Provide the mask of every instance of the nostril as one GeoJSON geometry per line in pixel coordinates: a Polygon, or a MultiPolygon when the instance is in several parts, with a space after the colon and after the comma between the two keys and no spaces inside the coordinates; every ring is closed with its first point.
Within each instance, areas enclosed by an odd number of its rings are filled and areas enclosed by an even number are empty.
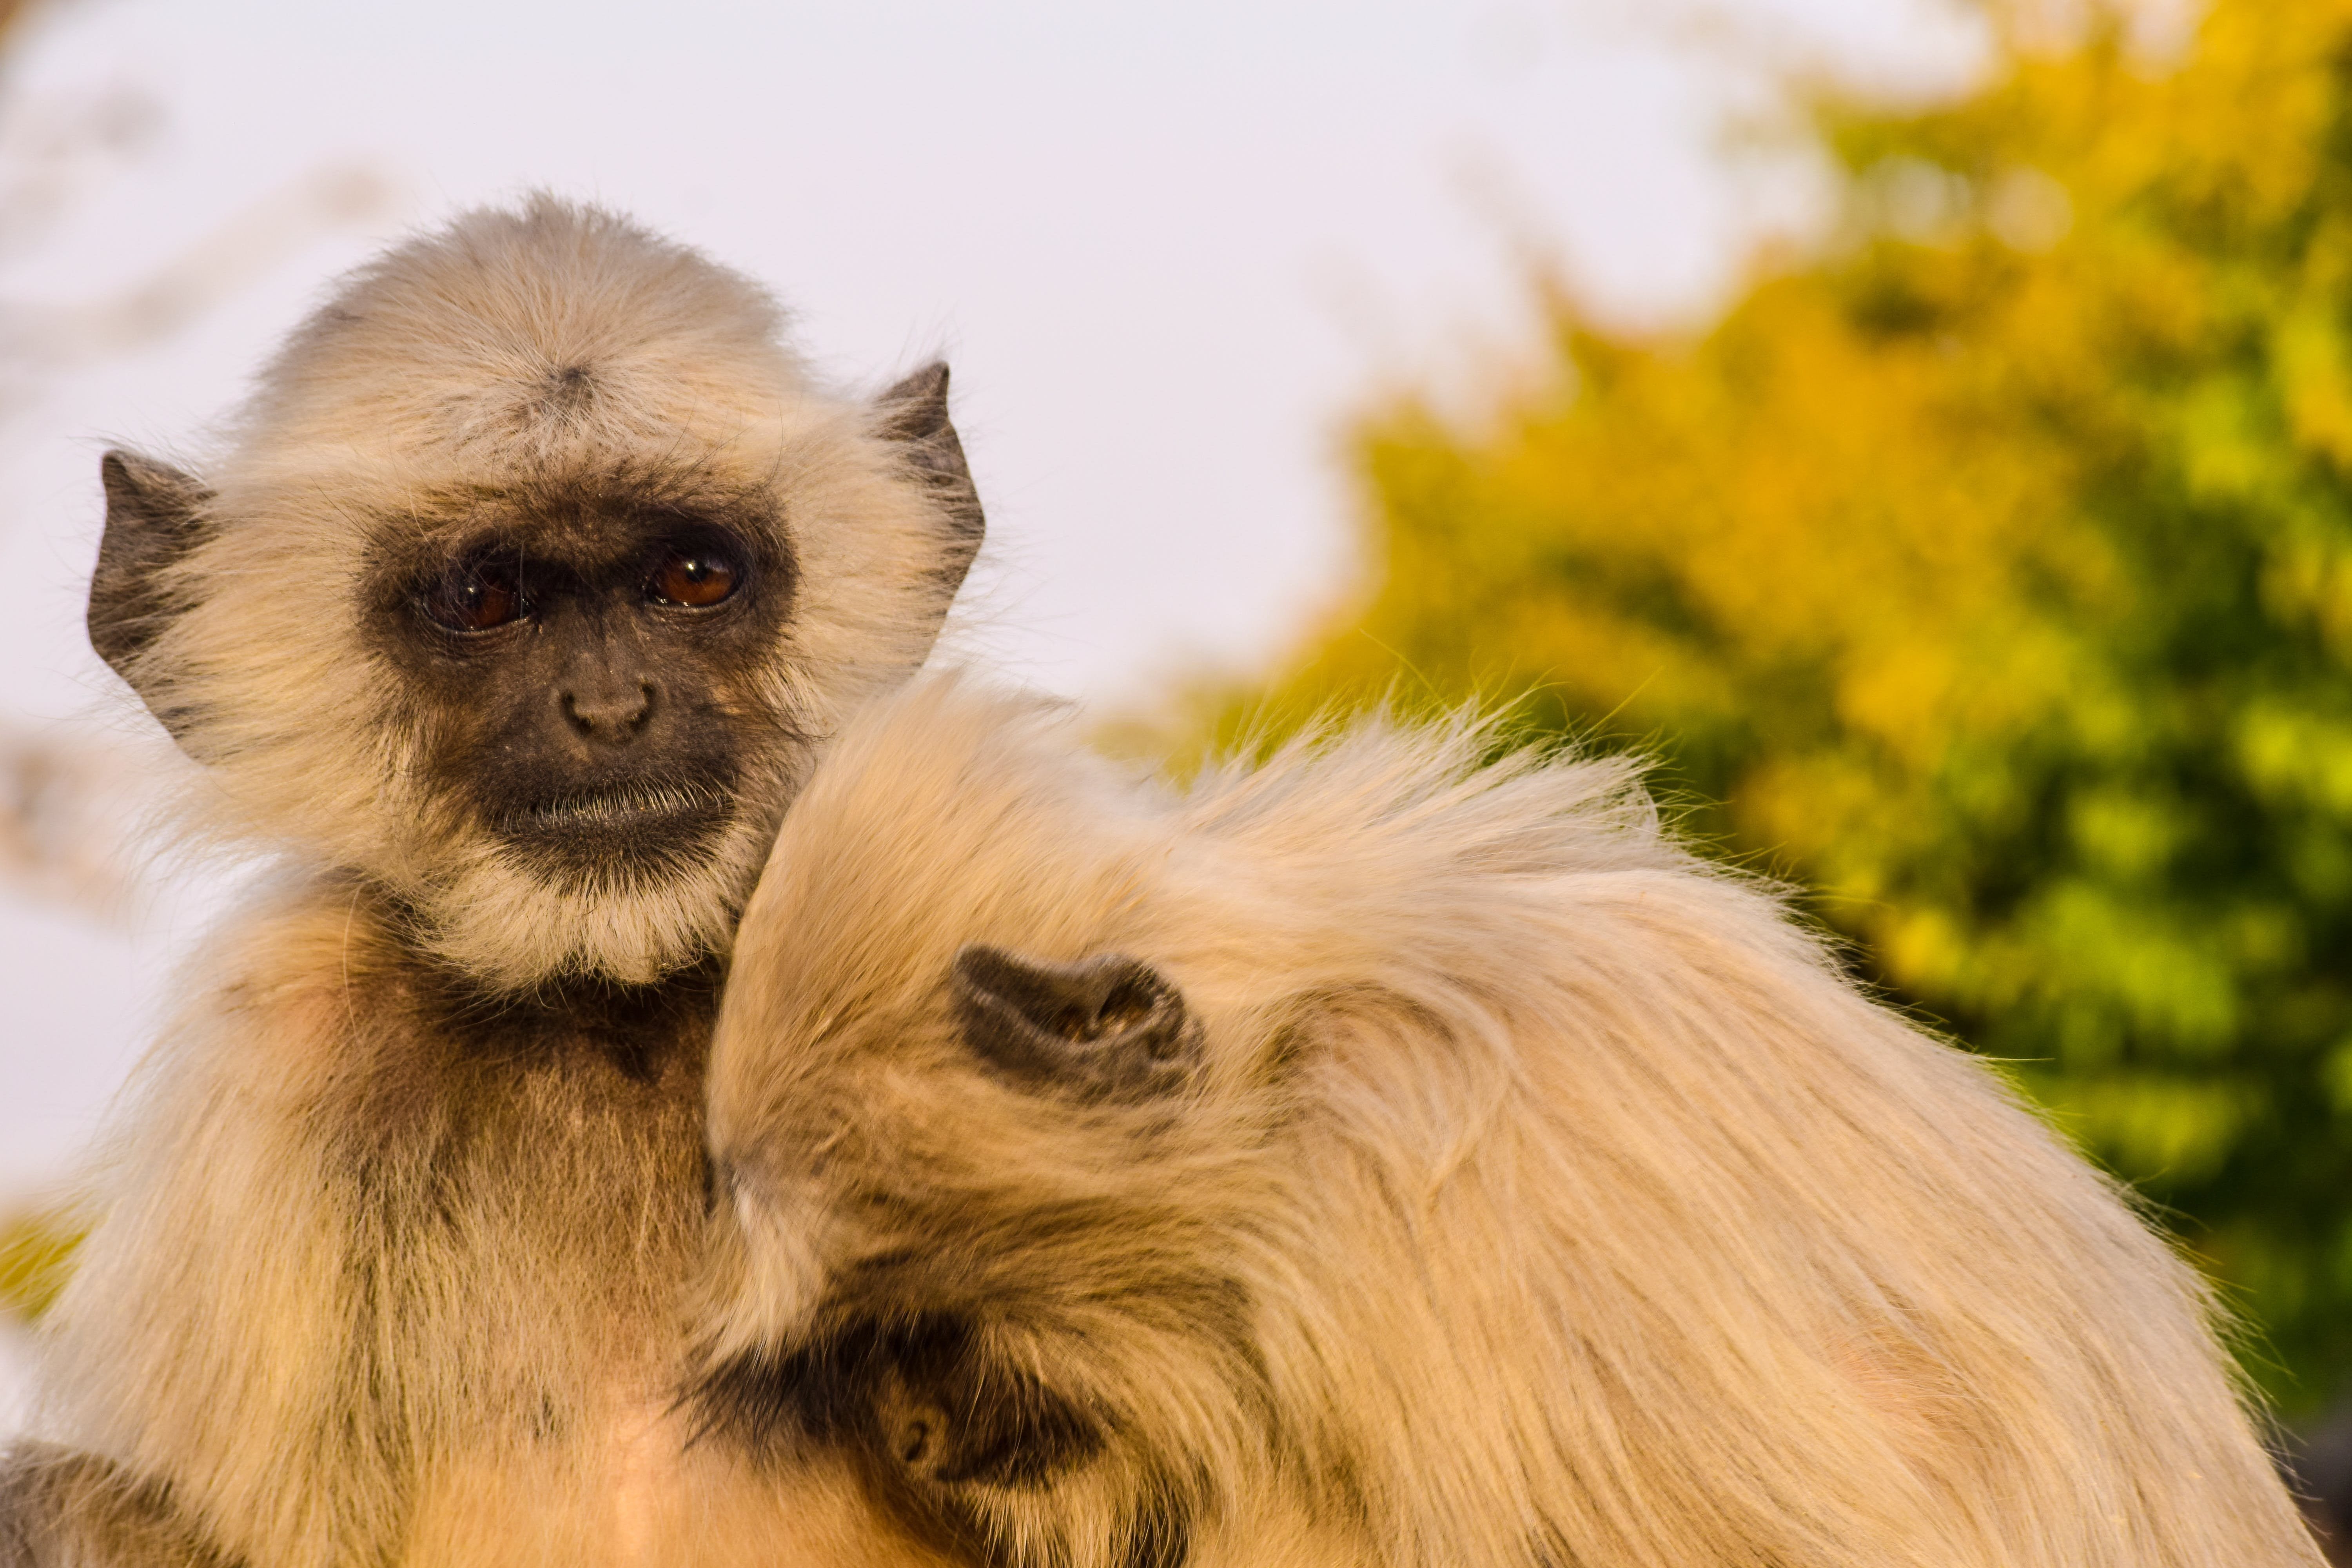
{"type": "Polygon", "coordinates": [[[567,723],[583,738],[627,739],[644,727],[654,712],[656,689],[649,682],[641,682],[635,690],[585,695],[572,689],[559,692],[559,707],[567,723]]]}

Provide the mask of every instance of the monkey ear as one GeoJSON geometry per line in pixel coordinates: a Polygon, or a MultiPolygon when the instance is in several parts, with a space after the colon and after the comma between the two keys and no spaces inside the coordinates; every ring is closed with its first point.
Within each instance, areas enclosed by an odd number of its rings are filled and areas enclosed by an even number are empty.
{"type": "Polygon", "coordinates": [[[1066,965],[1030,960],[989,946],[971,945],[957,953],[950,981],[964,1042],[983,1061],[1024,1087],[1062,1091],[1087,1100],[1137,1101],[1173,1091],[1187,1082],[1202,1053],[1202,1037],[1180,992],[1151,966],[1122,955],[1102,955],[1066,965]]]}
{"type": "Polygon", "coordinates": [[[908,464],[939,505],[950,526],[947,552],[936,574],[950,598],[961,584],[984,536],[984,516],[961,445],[948,415],[949,366],[936,361],[888,387],[876,401],[879,435],[899,447],[908,464]]]}
{"type": "Polygon", "coordinates": [[[205,534],[203,509],[211,493],[191,475],[133,453],[115,448],[104,454],[100,472],[107,502],[106,519],[89,595],[86,622],[91,644],[103,659],[128,681],[175,734],[181,727],[142,686],[136,660],[177,608],[164,584],[167,569],[183,558],[205,534]]]}

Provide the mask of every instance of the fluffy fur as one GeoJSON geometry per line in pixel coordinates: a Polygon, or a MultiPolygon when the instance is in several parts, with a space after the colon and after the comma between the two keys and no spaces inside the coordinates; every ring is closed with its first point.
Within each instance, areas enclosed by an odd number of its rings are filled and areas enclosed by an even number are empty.
{"type": "MultiPolygon", "coordinates": [[[[200,478],[116,453],[90,622],[93,640],[202,766],[192,805],[205,829],[280,857],[281,870],[194,963],[110,1142],[97,1225],[47,1324],[40,1441],[0,1458],[0,1563],[8,1568],[483,1568],[935,1562],[823,1458],[785,1475],[689,1443],[673,1398],[685,1348],[677,1300],[704,1245],[703,1068],[734,917],[815,749],[846,712],[921,661],[980,533],[938,366],[862,405],[820,389],[778,340],[775,307],[747,280],[610,215],[545,200],[468,215],[350,279],[270,366],[229,450],[200,478]],[[730,813],[699,854],[658,852],[598,875],[562,876],[502,846],[464,786],[498,761],[446,742],[489,679],[420,618],[405,562],[438,560],[486,526],[522,528],[552,556],[603,522],[722,519],[770,568],[756,615],[693,617],[630,599],[614,633],[708,665],[718,694],[677,729],[693,739],[722,721],[749,739],[730,790],[642,770],[625,789],[556,804],[604,827],[653,802],[730,813]]],[[[526,619],[508,646],[548,647],[557,633],[526,619]]]]}
{"type": "Polygon", "coordinates": [[[709,1283],[701,1411],[718,1435],[780,1471],[845,1444],[909,1516],[989,1561],[1075,1568],[1250,1562],[1606,1568],[2244,1568],[2319,1562],[2238,1400],[2193,1273],[1984,1066],[1865,999],[1763,890],[1695,862],[1665,838],[1626,764],[1526,754],[1482,766],[1480,732],[1364,726],[1167,790],[1089,758],[1035,706],[938,681],[890,699],[840,742],[791,813],[744,922],[713,1062],[712,1137],[730,1198],[709,1283]],[[995,1069],[973,1049],[949,977],[972,942],[1061,965],[1114,953],[1150,964],[1186,999],[1201,1055],[1184,1087],[1138,1101],[1066,1093],[995,1069]],[[1053,1452],[1007,1464],[1006,1433],[1053,1452]]]}

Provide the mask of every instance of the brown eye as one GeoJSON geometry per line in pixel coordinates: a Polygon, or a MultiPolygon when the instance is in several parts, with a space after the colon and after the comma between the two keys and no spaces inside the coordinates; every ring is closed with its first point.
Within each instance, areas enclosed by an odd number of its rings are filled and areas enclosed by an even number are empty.
{"type": "Polygon", "coordinates": [[[520,560],[514,556],[475,556],[455,564],[429,594],[427,609],[436,620],[448,628],[463,632],[484,632],[512,622],[524,612],[520,560]]]}
{"type": "Polygon", "coordinates": [[[733,595],[741,572],[732,557],[713,546],[697,546],[672,551],[656,567],[646,587],[649,598],[665,605],[700,608],[717,605],[733,595]]]}

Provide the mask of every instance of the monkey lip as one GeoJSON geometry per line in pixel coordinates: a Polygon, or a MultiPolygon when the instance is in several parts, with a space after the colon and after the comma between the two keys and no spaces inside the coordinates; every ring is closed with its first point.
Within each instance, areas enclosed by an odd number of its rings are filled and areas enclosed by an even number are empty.
{"type": "Polygon", "coordinates": [[[536,802],[507,815],[499,826],[509,838],[541,841],[660,831],[699,833],[720,826],[729,814],[729,797],[718,788],[699,783],[642,784],[572,794],[536,802]]]}

